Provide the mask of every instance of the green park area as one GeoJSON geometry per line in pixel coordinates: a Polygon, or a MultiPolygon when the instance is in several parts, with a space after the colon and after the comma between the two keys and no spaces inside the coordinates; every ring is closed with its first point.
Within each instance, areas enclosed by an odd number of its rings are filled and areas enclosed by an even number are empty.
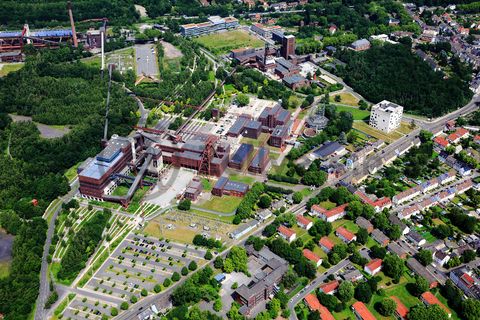
{"type": "Polygon", "coordinates": [[[352,106],[358,106],[359,100],[359,99],[350,93],[348,92],[343,92],[336,94],[337,93],[332,93],[330,96],[330,102],[334,103],[336,102],[352,106]],[[336,101],[335,97],[338,96],[340,97],[340,101],[336,101]]]}
{"type": "Polygon", "coordinates": [[[231,50],[246,47],[253,47],[255,48],[264,46],[264,42],[246,32],[241,30],[235,30],[226,32],[207,35],[196,38],[195,41],[213,53],[219,55],[227,53],[231,50]]]}
{"type": "Polygon", "coordinates": [[[198,205],[197,207],[202,209],[215,211],[225,213],[230,213],[234,211],[238,206],[242,200],[242,197],[228,196],[219,197],[217,196],[212,196],[212,198],[198,205]]]}
{"type": "Polygon", "coordinates": [[[353,124],[353,128],[365,134],[384,141],[388,143],[390,143],[396,140],[397,140],[403,136],[402,134],[396,131],[393,131],[387,134],[379,130],[377,130],[370,126],[366,122],[362,121],[355,121],[353,124]]]}
{"type": "Polygon", "coordinates": [[[352,113],[352,115],[354,120],[368,120],[370,116],[370,111],[364,110],[362,110],[356,107],[350,107],[348,106],[335,104],[336,111],[339,112],[344,111],[352,113]]]}
{"type": "Polygon", "coordinates": [[[5,76],[11,72],[17,71],[18,70],[22,68],[24,64],[22,63],[12,63],[10,64],[0,64],[0,77],[1,77],[5,76]]]}

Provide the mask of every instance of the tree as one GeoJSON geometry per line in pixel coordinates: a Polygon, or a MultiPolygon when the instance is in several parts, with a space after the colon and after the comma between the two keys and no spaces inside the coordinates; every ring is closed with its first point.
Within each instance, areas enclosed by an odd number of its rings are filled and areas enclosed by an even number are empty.
{"type": "Polygon", "coordinates": [[[318,187],[324,184],[327,178],[327,174],[323,171],[307,171],[303,177],[302,181],[305,185],[314,186],[318,187]]]}
{"type": "Polygon", "coordinates": [[[376,306],[379,313],[384,316],[392,316],[396,309],[396,302],[393,300],[389,298],[385,298],[380,302],[379,301],[378,306],[376,306]]]}
{"type": "Polygon", "coordinates": [[[223,269],[224,262],[222,258],[223,257],[217,256],[214,261],[214,267],[218,269],[223,269]]]}
{"type": "Polygon", "coordinates": [[[292,199],[294,204],[299,204],[303,199],[303,194],[300,192],[295,192],[294,194],[293,192],[292,199]]]}
{"type": "Polygon", "coordinates": [[[188,275],[189,272],[187,267],[184,266],[181,270],[181,275],[184,276],[188,275]]]}
{"type": "Polygon", "coordinates": [[[214,310],[218,312],[221,311],[222,307],[222,303],[220,299],[216,299],[218,300],[215,300],[213,307],[214,310]]]}
{"type": "Polygon", "coordinates": [[[369,284],[365,282],[361,282],[363,283],[358,284],[355,289],[354,296],[356,299],[365,303],[369,303],[372,297],[372,293],[371,288],[369,284]]]}
{"type": "Polygon", "coordinates": [[[408,314],[408,320],[429,320],[433,319],[438,320],[448,320],[449,318],[446,312],[440,306],[436,305],[432,305],[428,306],[428,307],[422,304],[418,304],[411,308],[408,314]]]}
{"type": "Polygon", "coordinates": [[[179,281],[181,277],[179,273],[178,272],[174,272],[171,277],[171,279],[174,283],[175,282],[179,281]]]}
{"type": "Polygon", "coordinates": [[[130,298],[130,302],[133,304],[135,304],[138,300],[138,298],[134,295],[133,294],[130,298]]]}
{"type": "Polygon", "coordinates": [[[349,281],[343,281],[339,286],[337,291],[337,295],[340,301],[344,303],[346,303],[352,299],[354,295],[354,288],[353,284],[349,281]]]}
{"type": "Polygon", "coordinates": [[[213,256],[210,250],[206,250],[208,251],[206,252],[204,257],[206,260],[210,260],[214,257],[213,256]]]}
{"type": "Polygon", "coordinates": [[[258,206],[265,209],[270,207],[272,202],[272,200],[270,196],[266,194],[265,194],[261,196],[260,197],[258,202],[258,206]]]}
{"type": "Polygon", "coordinates": [[[462,301],[461,306],[461,312],[463,316],[466,320],[471,320],[480,319],[480,302],[479,300],[471,299],[470,298],[462,301]]]}
{"type": "MultiPolygon", "coordinates": [[[[114,317],[118,315],[118,310],[114,307],[112,307],[110,313],[111,311],[111,316],[112,316],[114,317]]],[[[128,306],[127,307],[128,309],[128,306]]]]}
{"type": "Polygon", "coordinates": [[[377,246],[379,245],[373,245],[375,246],[371,247],[371,253],[372,257],[382,259],[385,257],[387,252],[385,248],[383,247],[377,246]]]}
{"type": "Polygon", "coordinates": [[[384,258],[383,263],[383,272],[388,276],[392,278],[397,281],[399,280],[403,273],[404,269],[404,263],[402,259],[395,255],[389,254],[384,258]]]}
{"type": "Polygon", "coordinates": [[[191,206],[191,200],[189,199],[185,199],[181,201],[180,202],[178,205],[178,209],[183,211],[187,211],[190,210],[191,206]]]}
{"type": "Polygon", "coordinates": [[[321,304],[330,310],[334,310],[336,307],[338,303],[337,299],[333,295],[325,294],[324,292],[320,291],[319,292],[317,295],[318,298],[321,304]]]}
{"type": "Polygon", "coordinates": [[[357,239],[356,241],[361,244],[364,245],[368,240],[369,235],[367,230],[364,228],[360,228],[358,232],[356,234],[357,239]]]}
{"type": "Polygon", "coordinates": [[[268,307],[269,313],[272,318],[276,318],[281,310],[281,304],[278,298],[273,298],[268,305],[268,307]]]}
{"type": "Polygon", "coordinates": [[[425,292],[429,290],[430,286],[429,282],[424,278],[420,276],[416,276],[415,278],[415,282],[414,282],[412,287],[414,292],[412,293],[416,296],[419,296],[425,292]]]}
{"type": "Polygon", "coordinates": [[[168,278],[166,278],[163,283],[164,288],[165,287],[169,287],[171,283],[171,280],[168,278]]]}
{"type": "Polygon", "coordinates": [[[249,104],[250,98],[245,94],[241,93],[237,95],[236,100],[240,107],[241,106],[245,106],[249,104]]]}
{"type": "Polygon", "coordinates": [[[127,302],[123,301],[125,302],[122,302],[120,306],[121,310],[127,310],[129,306],[127,302]]]}
{"type": "Polygon", "coordinates": [[[466,249],[461,255],[461,259],[463,263],[468,263],[476,259],[476,255],[475,251],[474,251],[470,249],[466,249]]]}
{"type": "Polygon", "coordinates": [[[416,257],[422,265],[426,266],[430,265],[433,261],[433,259],[432,252],[428,250],[424,249],[420,249],[416,257]]]}
{"type": "Polygon", "coordinates": [[[148,295],[148,292],[145,288],[141,290],[141,296],[145,297],[146,296],[148,295]]]}
{"type": "Polygon", "coordinates": [[[189,270],[192,271],[196,270],[197,269],[197,265],[195,261],[192,260],[189,264],[188,267],[189,270]]]}
{"type": "Polygon", "coordinates": [[[161,286],[160,284],[156,284],[154,287],[154,292],[157,293],[161,292],[161,286]]]}

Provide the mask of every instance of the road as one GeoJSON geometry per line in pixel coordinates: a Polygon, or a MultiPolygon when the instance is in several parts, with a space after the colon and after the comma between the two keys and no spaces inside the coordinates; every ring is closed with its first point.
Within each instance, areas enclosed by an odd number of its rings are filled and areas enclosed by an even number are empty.
{"type": "MultiPolygon", "coordinates": [[[[58,216],[62,209],[61,204],[55,211],[48,225],[47,236],[44,247],[41,266],[40,277],[39,294],[37,298],[34,320],[42,320],[47,319],[48,310],[44,309],[45,302],[46,302],[50,294],[50,288],[48,276],[48,259],[49,251],[52,239],[55,229],[55,222],[58,216]]],[[[70,186],[71,187],[71,191],[61,198],[63,204],[71,200],[78,190],[78,181],[79,180],[75,179],[70,186]]]]}
{"type": "Polygon", "coordinates": [[[136,68],[137,72],[137,77],[143,76],[150,77],[154,77],[158,76],[159,71],[158,66],[155,49],[154,45],[150,44],[144,44],[140,45],[135,45],[136,68]]]}
{"type": "Polygon", "coordinates": [[[311,292],[315,290],[324,283],[324,281],[329,275],[337,273],[340,270],[346,267],[351,261],[344,259],[342,261],[314,280],[292,298],[290,300],[287,306],[290,311],[290,315],[289,320],[296,320],[297,318],[294,310],[295,306],[311,292]]]}

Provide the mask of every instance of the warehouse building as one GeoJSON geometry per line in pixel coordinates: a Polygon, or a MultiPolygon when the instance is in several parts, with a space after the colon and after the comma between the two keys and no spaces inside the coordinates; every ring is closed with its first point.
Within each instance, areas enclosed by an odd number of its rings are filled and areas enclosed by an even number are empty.
{"type": "Polygon", "coordinates": [[[220,177],[214,186],[211,192],[214,195],[218,196],[229,195],[233,196],[242,197],[248,192],[249,188],[247,184],[232,181],[225,177],[220,177]]]}
{"type": "Polygon", "coordinates": [[[253,173],[262,174],[266,168],[269,162],[269,149],[262,147],[261,147],[251,162],[249,166],[248,171],[252,172],[253,173]]]}
{"type": "Polygon", "coordinates": [[[229,167],[240,170],[243,168],[244,164],[250,155],[254,150],[254,149],[253,145],[249,144],[241,144],[241,146],[240,146],[232,157],[229,163],[229,167]]]}
{"type": "Polygon", "coordinates": [[[223,30],[232,29],[238,27],[239,23],[237,19],[233,17],[228,17],[224,18],[217,16],[210,16],[207,22],[200,23],[196,24],[195,23],[183,25],[180,26],[180,31],[182,36],[189,37],[202,35],[220,31],[223,30]]]}

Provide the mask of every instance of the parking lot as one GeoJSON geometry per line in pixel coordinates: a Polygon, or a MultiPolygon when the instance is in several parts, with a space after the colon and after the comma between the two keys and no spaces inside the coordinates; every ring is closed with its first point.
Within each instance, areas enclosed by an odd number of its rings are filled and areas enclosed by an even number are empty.
{"type": "Polygon", "coordinates": [[[132,296],[136,296],[139,301],[142,297],[141,292],[144,288],[149,295],[154,294],[154,288],[156,284],[162,284],[166,278],[170,278],[174,272],[181,273],[181,269],[194,260],[199,266],[205,262],[204,257],[206,250],[189,245],[181,244],[140,235],[130,234],[115,250],[101,267],[81,290],[84,295],[77,295],[64,312],[64,318],[85,319],[87,314],[90,319],[101,318],[101,314],[110,315],[112,306],[119,310],[119,305],[124,301],[129,302],[132,296]]]}

